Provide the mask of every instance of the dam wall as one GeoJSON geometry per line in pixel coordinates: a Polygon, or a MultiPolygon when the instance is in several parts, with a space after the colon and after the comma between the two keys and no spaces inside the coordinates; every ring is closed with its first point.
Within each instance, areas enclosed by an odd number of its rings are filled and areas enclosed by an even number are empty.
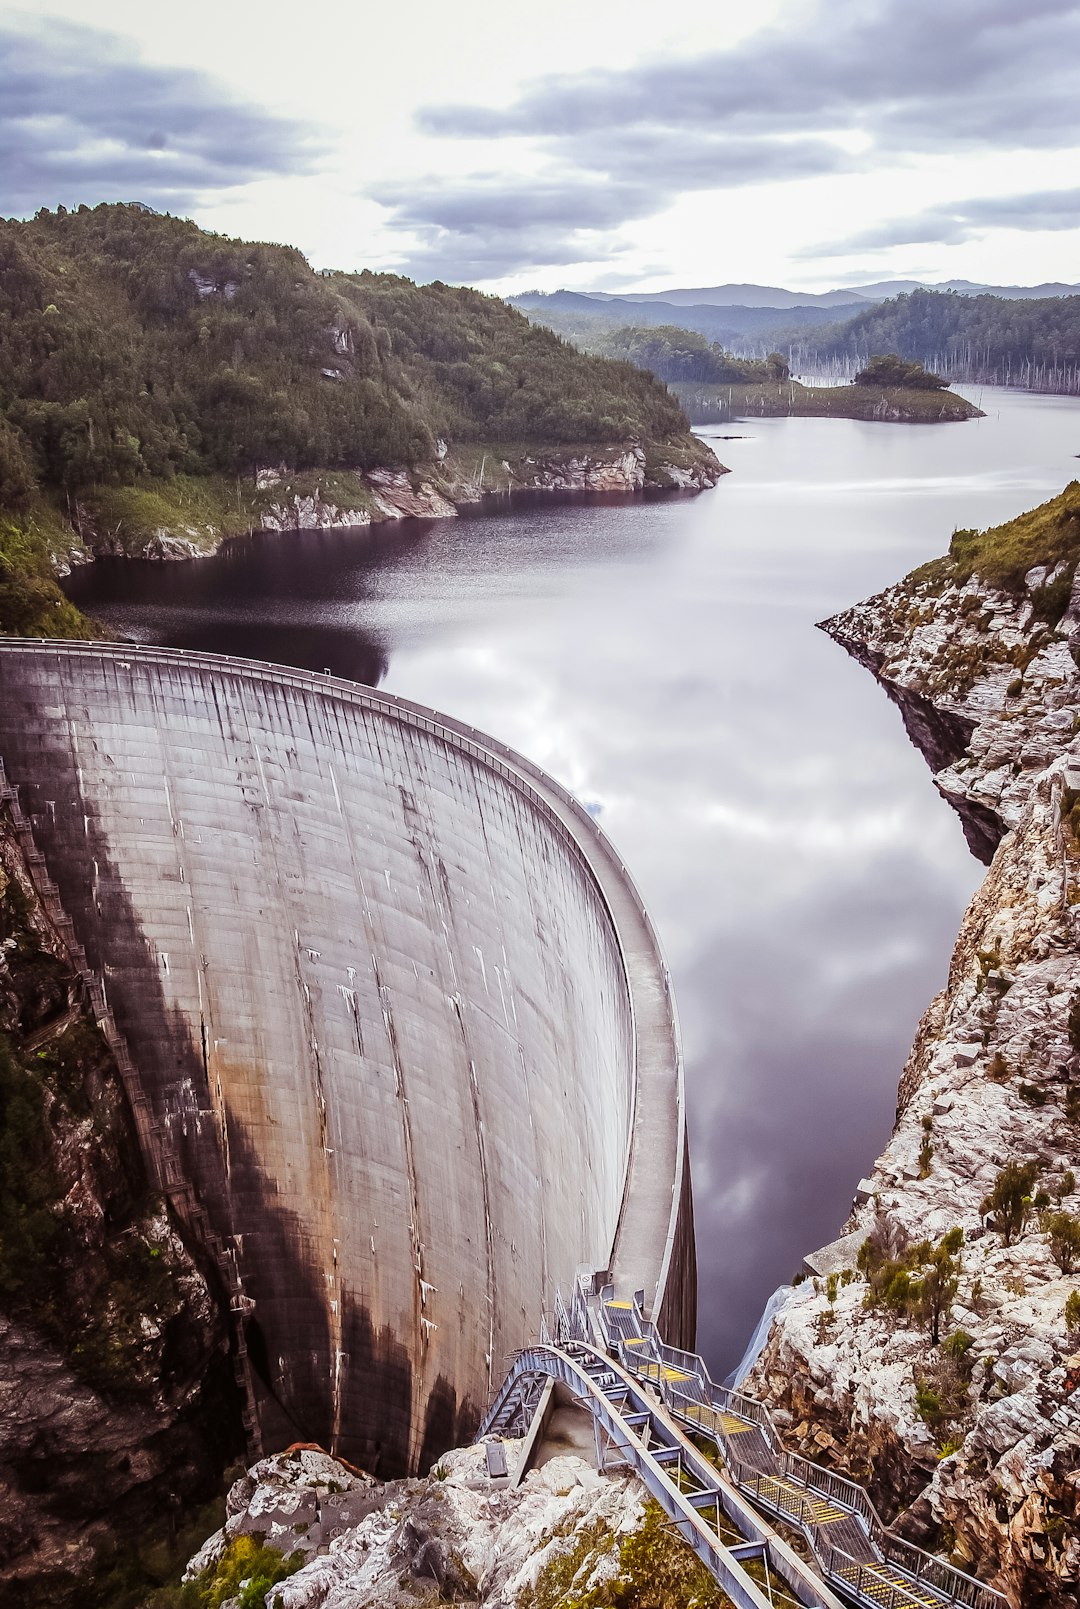
{"type": "Polygon", "coordinates": [[[625,869],[587,814],[539,768],[471,729],[381,692],[306,673],[166,650],[13,640],[0,646],[0,759],[132,1062],[147,1161],[224,1265],[263,1447],[309,1439],[386,1476],[421,1468],[472,1431],[506,1362],[582,1264],[609,1270],[625,1290],[643,1289],[675,1341],[693,1341],[693,1239],[678,1040],[668,981],[651,926],[625,869]]]}

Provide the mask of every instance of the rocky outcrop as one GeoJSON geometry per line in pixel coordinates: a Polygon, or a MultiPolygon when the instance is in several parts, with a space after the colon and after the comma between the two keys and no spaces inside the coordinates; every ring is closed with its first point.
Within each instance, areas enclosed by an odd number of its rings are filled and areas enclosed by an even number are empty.
{"type": "Polygon", "coordinates": [[[353,529],[387,521],[452,518],[462,509],[481,505],[510,507],[521,496],[636,494],[665,491],[697,492],[713,486],[726,471],[705,443],[689,436],[662,446],[630,446],[601,449],[520,450],[510,455],[481,447],[450,448],[440,441],[435,461],[420,466],[298,472],[268,465],[239,481],[214,480],[115,490],[104,504],[88,489],[72,507],[72,533],[80,542],[61,541],[53,553],[54,572],[64,576],[76,564],[101,556],[126,556],[157,560],[188,559],[214,553],[228,537],[258,530],[353,529]],[[170,498],[175,500],[175,519],[161,520],[170,498]]]}
{"type": "MultiPolygon", "coordinates": [[[[465,460],[446,451],[435,463],[415,470],[381,468],[337,474],[311,486],[312,476],[303,477],[304,489],[294,489],[294,479],[283,470],[262,469],[256,473],[257,521],[261,528],[278,531],[297,529],[342,529],[407,518],[432,519],[454,517],[462,507],[529,494],[641,493],[647,490],[702,490],[714,485],[724,469],[714,459],[677,453],[651,461],[642,447],[614,451],[525,453],[509,458],[481,451],[465,460]]],[[[151,557],[182,557],[157,543],[151,557]]]]}
{"type": "MultiPolygon", "coordinates": [[[[276,1609],[413,1609],[421,1603],[461,1601],[488,1609],[547,1609],[556,1602],[577,1602],[594,1587],[628,1579],[621,1543],[647,1525],[645,1491],[633,1477],[601,1476],[578,1456],[558,1456],[511,1488],[488,1478],[483,1445],[447,1453],[427,1478],[379,1484],[317,1449],[297,1447],[256,1464],[229,1492],[226,1523],[190,1560],[185,1578],[209,1600],[221,1584],[261,1572],[281,1577],[266,1599],[276,1609]]],[[[657,1540],[666,1551],[683,1547],[666,1533],[657,1540]]],[[[520,1444],[506,1443],[512,1468],[520,1444]]]]}
{"type": "Polygon", "coordinates": [[[169,1206],[149,1189],[121,1076],[61,931],[41,897],[15,824],[0,804],[0,1598],[6,1604],[67,1609],[93,1600],[92,1583],[123,1554],[129,1580],[139,1579],[134,1545],[160,1544],[181,1508],[213,1495],[225,1464],[241,1446],[240,1417],[222,1308],[211,1274],[185,1241],[169,1206]]]}
{"type": "Polygon", "coordinates": [[[1080,1250],[1068,1249],[1080,1209],[1076,1178],[1080,1131],[1080,849],[1074,810],[1080,787],[1080,680],[1070,647],[1080,602],[1066,565],[1032,567],[1019,587],[992,587],[943,563],[824,624],[827,631],[871,668],[899,703],[911,733],[936,768],[935,783],[963,817],[971,842],[993,863],[964,920],[945,988],[928,1009],[903,1075],[894,1137],[860,1189],[835,1257],[812,1257],[823,1276],[800,1285],[777,1322],[749,1384],[777,1407],[791,1446],[864,1479],[908,1534],[991,1580],[1024,1607],[1075,1605],[1080,1587],[1080,1296],[1080,1250]]]}

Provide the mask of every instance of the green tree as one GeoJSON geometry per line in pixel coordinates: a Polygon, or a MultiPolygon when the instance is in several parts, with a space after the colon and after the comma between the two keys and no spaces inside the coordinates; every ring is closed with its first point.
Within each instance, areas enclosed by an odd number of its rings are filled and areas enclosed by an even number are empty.
{"type": "Polygon", "coordinates": [[[1080,1219],[1064,1211],[1056,1211],[1044,1215],[1042,1227],[1048,1236],[1051,1255],[1063,1274],[1071,1273],[1080,1260],[1080,1219]]]}
{"type": "Polygon", "coordinates": [[[1031,1211],[1033,1194],[1039,1177],[1039,1165],[1034,1160],[1022,1163],[1013,1161],[1007,1164],[998,1174],[991,1192],[981,1203],[980,1210],[984,1217],[991,1216],[1005,1246],[1009,1246],[1017,1236],[1021,1234],[1031,1211]]]}
{"type": "Polygon", "coordinates": [[[854,383],[858,385],[879,386],[888,389],[944,389],[947,383],[942,377],[925,369],[921,362],[905,360],[895,353],[873,355],[862,369],[855,374],[854,383]]]}
{"type": "Polygon", "coordinates": [[[948,1316],[958,1289],[961,1266],[958,1255],[959,1244],[951,1239],[957,1232],[952,1230],[929,1256],[914,1293],[914,1304],[920,1316],[929,1327],[932,1345],[939,1343],[941,1321],[948,1316]]]}

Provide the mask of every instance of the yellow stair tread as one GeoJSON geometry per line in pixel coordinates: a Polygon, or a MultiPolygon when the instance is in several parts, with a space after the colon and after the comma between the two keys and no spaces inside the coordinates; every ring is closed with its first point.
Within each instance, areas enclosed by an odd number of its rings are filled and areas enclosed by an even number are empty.
{"type": "Polygon", "coordinates": [[[871,1564],[859,1565],[844,1566],[837,1574],[854,1583],[861,1569],[864,1578],[859,1581],[859,1590],[869,1597],[883,1596],[887,1593],[902,1592],[912,1609],[939,1609],[940,1600],[926,1596],[908,1579],[894,1573],[886,1573],[886,1566],[871,1564]],[[874,1580],[866,1581],[866,1575],[872,1576],[874,1580]]]}
{"type": "Polygon", "coordinates": [[[604,1304],[610,1308],[614,1308],[622,1310],[630,1310],[632,1305],[630,1301],[622,1299],[611,1299],[604,1304]]]}
{"type": "Polygon", "coordinates": [[[648,1362],[643,1365],[643,1371],[651,1376],[662,1377],[666,1380],[672,1382],[695,1379],[696,1377],[689,1372],[680,1370],[672,1366],[662,1365],[652,1362],[648,1362]]]}
{"type": "Polygon", "coordinates": [[[823,1499],[815,1497],[805,1489],[781,1477],[769,1476],[761,1476],[757,1483],[759,1491],[763,1488],[772,1488],[778,1500],[780,1496],[788,1496],[808,1506],[815,1520],[819,1523],[830,1523],[849,1517],[848,1513],[823,1499]]]}

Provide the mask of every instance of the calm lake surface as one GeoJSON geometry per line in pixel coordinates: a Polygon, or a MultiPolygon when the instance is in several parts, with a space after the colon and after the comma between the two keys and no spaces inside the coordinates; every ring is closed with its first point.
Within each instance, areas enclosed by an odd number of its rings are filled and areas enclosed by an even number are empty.
{"type": "Polygon", "coordinates": [[[882,690],[813,624],[945,551],[953,527],[990,525],[1039,503],[1080,473],[1080,401],[972,389],[988,417],[969,423],[924,428],[830,420],[757,421],[723,427],[737,439],[712,441],[732,473],[700,498],[549,507],[514,514],[338,533],[267,536],[238,541],[214,559],[184,564],[101,562],[71,578],[71,596],[138,640],[332,669],[453,713],[526,752],[576,792],[606,827],[638,881],[668,950],[684,1031],[700,1272],[700,1346],[718,1378],[736,1364],[765,1300],[844,1219],[856,1185],[889,1135],[898,1080],[921,1013],[944,980],[957,925],[981,872],[882,690]]]}

